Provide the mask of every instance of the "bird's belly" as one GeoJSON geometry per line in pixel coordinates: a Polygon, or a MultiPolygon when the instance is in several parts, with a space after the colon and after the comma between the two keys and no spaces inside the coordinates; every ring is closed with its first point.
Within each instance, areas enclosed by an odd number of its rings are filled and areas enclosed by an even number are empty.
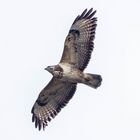
{"type": "Polygon", "coordinates": [[[69,73],[65,74],[64,72],[62,79],[64,81],[68,81],[74,83],[81,83],[82,81],[82,77],[79,77],[77,73],[73,72],[69,73]]]}

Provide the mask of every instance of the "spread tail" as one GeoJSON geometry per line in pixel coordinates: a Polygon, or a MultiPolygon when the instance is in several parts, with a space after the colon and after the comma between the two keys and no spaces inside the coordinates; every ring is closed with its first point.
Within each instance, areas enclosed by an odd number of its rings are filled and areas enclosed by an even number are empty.
{"type": "Polygon", "coordinates": [[[96,89],[97,88],[101,85],[102,79],[101,75],[93,74],[85,73],[84,76],[84,82],[83,83],[91,87],[96,89]]]}

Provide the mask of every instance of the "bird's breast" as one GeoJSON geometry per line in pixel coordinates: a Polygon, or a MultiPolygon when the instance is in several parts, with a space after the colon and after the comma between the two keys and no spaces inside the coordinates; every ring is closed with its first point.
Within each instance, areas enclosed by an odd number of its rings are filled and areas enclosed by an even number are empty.
{"type": "Polygon", "coordinates": [[[73,67],[72,65],[68,64],[58,64],[62,67],[63,71],[63,76],[62,80],[76,83],[81,82],[83,75],[83,73],[79,70],[73,67]]]}
{"type": "Polygon", "coordinates": [[[73,69],[71,65],[66,63],[62,64],[64,63],[60,64],[59,64],[63,70],[63,75],[70,75],[68,74],[72,73],[73,69]]]}

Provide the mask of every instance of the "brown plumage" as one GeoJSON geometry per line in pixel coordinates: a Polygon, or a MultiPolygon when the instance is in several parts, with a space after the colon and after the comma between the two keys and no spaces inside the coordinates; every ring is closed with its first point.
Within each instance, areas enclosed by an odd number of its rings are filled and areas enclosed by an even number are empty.
{"type": "Polygon", "coordinates": [[[40,131],[41,127],[43,127],[43,130],[47,124],[47,122],[51,120],[51,118],[54,118],[61,109],[62,108],[63,108],[72,97],[76,89],[76,84],[72,84],[68,82],[62,82],[59,80],[55,78],[52,78],[52,79],[49,83],[41,92],[37,100],[32,109],[33,117],[32,115],[32,119],[33,123],[35,120],[35,127],[38,127],[40,131]]]}
{"type": "Polygon", "coordinates": [[[95,17],[93,17],[96,12],[97,11],[92,12],[92,7],[87,13],[87,9],[79,16],[77,16],[77,17],[73,23],[71,27],[68,35],[66,38],[64,46],[64,50],[61,61],[59,62],[65,62],[69,63],[74,64],[76,68],[80,69],[82,71],[85,69],[90,59],[92,50],[93,50],[93,45],[94,47],[93,41],[95,37],[95,32],[97,24],[96,25],[97,18],[95,17]]]}
{"type": "Polygon", "coordinates": [[[59,64],[53,66],[49,66],[46,68],[53,76],[52,80],[49,83],[41,92],[38,97],[32,109],[32,121],[35,122],[35,127],[40,129],[42,128],[44,129],[46,125],[47,127],[48,121],[49,121],[56,116],[59,111],[66,105],[73,96],[76,90],[76,87],[77,83],[82,83],[94,88],[100,87],[102,79],[100,75],[85,73],[83,73],[84,70],[88,64],[88,63],[90,59],[94,44],[93,43],[95,36],[96,24],[97,18],[93,16],[97,13],[92,8],[88,11],[84,10],[82,14],[77,16],[77,17],[74,21],[70,29],[65,41],[63,54],[59,64]]]}

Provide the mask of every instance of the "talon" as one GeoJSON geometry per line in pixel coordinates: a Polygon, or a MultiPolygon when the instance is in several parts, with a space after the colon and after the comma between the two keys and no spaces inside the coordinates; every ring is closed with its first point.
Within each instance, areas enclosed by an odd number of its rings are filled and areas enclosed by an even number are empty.
{"type": "Polygon", "coordinates": [[[58,78],[62,78],[62,72],[58,71],[55,71],[54,74],[54,76],[58,78]]]}
{"type": "Polygon", "coordinates": [[[62,72],[59,73],[60,75],[61,78],[63,75],[63,73],[62,72]]]}

